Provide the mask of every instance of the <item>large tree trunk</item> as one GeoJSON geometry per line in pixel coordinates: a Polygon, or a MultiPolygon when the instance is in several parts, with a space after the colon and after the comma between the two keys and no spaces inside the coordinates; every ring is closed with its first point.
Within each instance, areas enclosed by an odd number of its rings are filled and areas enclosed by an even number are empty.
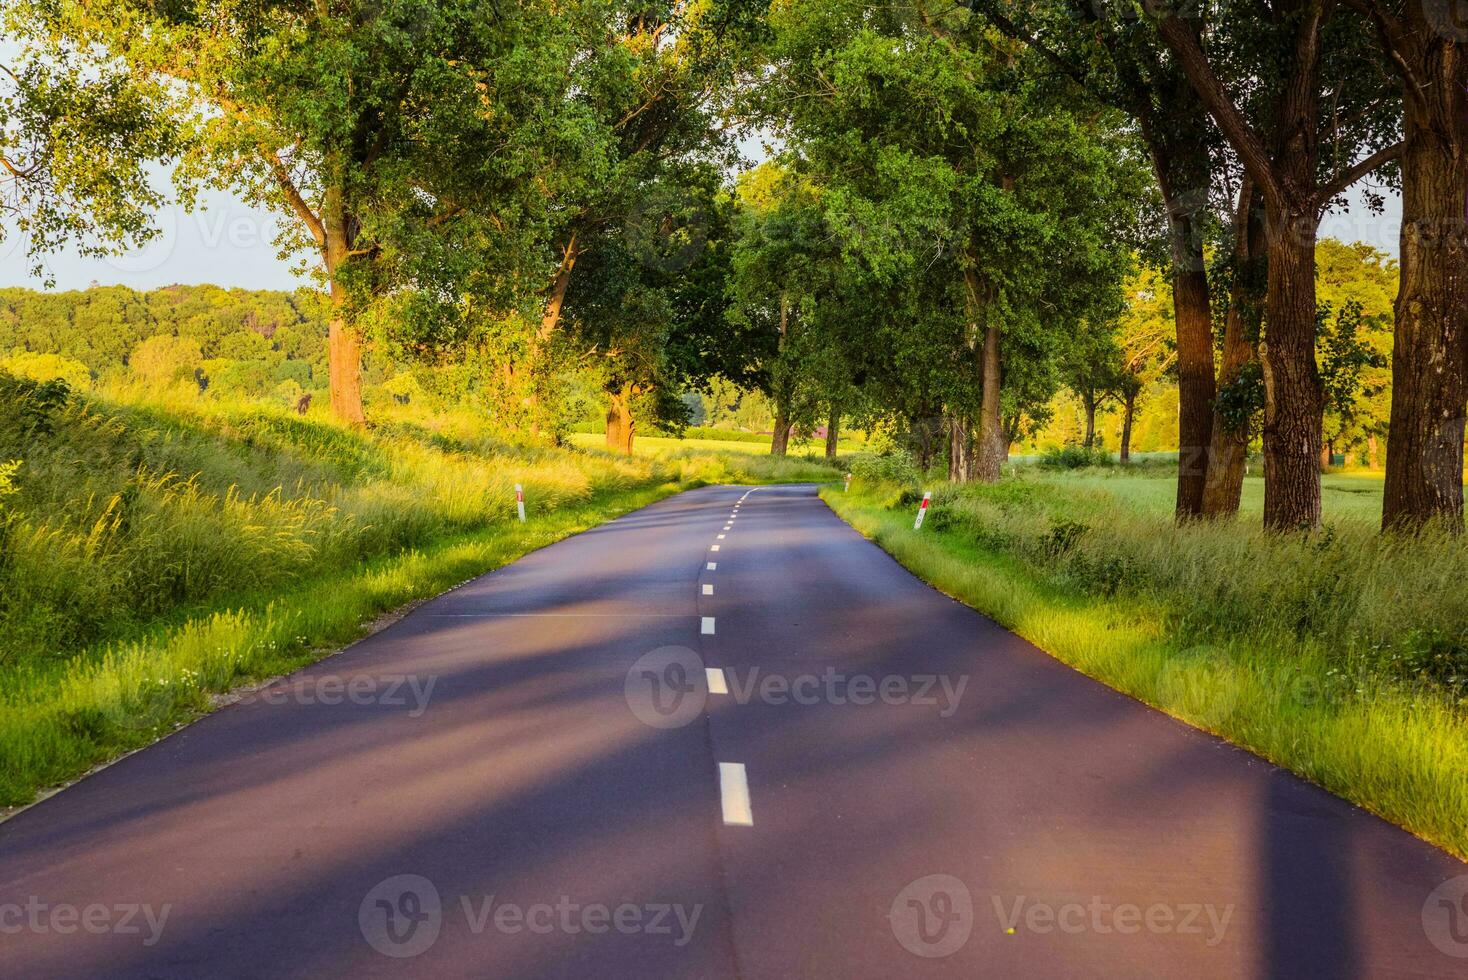
{"type": "Polygon", "coordinates": [[[829,412],[825,443],[825,459],[834,461],[837,457],[838,450],[841,415],[839,408],[833,404],[829,412]]]}
{"type": "Polygon", "coordinates": [[[548,293],[541,323],[537,330],[530,354],[530,370],[528,374],[530,389],[526,396],[526,401],[530,414],[530,432],[533,437],[539,437],[543,427],[539,389],[546,373],[545,354],[559,324],[574,265],[579,253],[574,231],[562,251],[562,258],[548,293]]]}
{"type": "Polygon", "coordinates": [[[1123,422],[1120,447],[1120,462],[1125,465],[1131,461],[1131,444],[1137,397],[1135,393],[1129,392],[1123,398],[1123,422]]]}
{"type": "MultiPolygon", "coordinates": [[[[1150,146],[1154,169],[1169,217],[1168,232],[1173,274],[1173,294],[1176,331],[1179,410],[1179,455],[1175,513],[1180,522],[1203,515],[1216,392],[1211,301],[1204,251],[1212,170],[1206,144],[1186,138],[1186,134],[1203,132],[1204,107],[1182,77],[1172,76],[1166,97],[1177,104],[1164,107],[1164,121],[1153,119],[1151,109],[1141,109],[1142,130],[1150,146]]],[[[1136,77],[1127,77],[1133,86],[1142,84],[1136,77]]],[[[1150,106],[1150,94],[1138,105],[1150,106]]]]}
{"type": "Polygon", "coordinates": [[[1182,520],[1203,515],[1216,392],[1214,377],[1213,339],[1210,297],[1206,274],[1203,270],[1202,234],[1188,238],[1187,266],[1175,259],[1174,298],[1177,340],[1177,368],[1179,383],[1179,462],[1175,515],[1182,520]]]}
{"type": "Polygon", "coordinates": [[[948,420],[949,442],[949,481],[956,483],[967,482],[970,471],[970,434],[968,421],[959,415],[950,415],[948,420]]]}
{"type": "Polygon", "coordinates": [[[1323,395],[1315,358],[1316,325],[1315,252],[1316,219],[1312,205],[1304,215],[1269,208],[1269,247],[1265,342],[1261,346],[1261,363],[1265,388],[1264,448],[1266,461],[1264,527],[1274,530],[1294,530],[1317,527],[1321,516],[1321,488],[1318,461],[1322,439],[1323,395]]]}
{"type": "Polygon", "coordinates": [[[1213,418],[1203,505],[1203,515],[1210,518],[1235,516],[1238,512],[1245,475],[1250,434],[1247,421],[1226,419],[1217,407],[1217,396],[1237,383],[1247,366],[1257,361],[1257,344],[1262,323],[1267,278],[1266,241],[1258,196],[1247,174],[1242,181],[1235,223],[1235,251],[1228,313],[1226,319],[1213,418]]]}
{"type": "Polygon", "coordinates": [[[1468,45],[1429,44],[1414,68],[1431,81],[1420,93],[1407,92],[1404,125],[1406,140],[1402,162],[1401,276],[1395,311],[1392,394],[1382,520],[1384,529],[1411,528],[1437,517],[1456,530],[1463,529],[1463,479],[1465,416],[1468,412],[1468,243],[1464,237],[1465,210],[1468,206],[1468,78],[1468,45]]]}
{"type": "Polygon", "coordinates": [[[787,456],[789,439],[791,428],[790,413],[788,405],[788,400],[777,397],[777,408],[774,423],[774,430],[772,438],[771,454],[777,456],[787,456]]]}
{"type": "Polygon", "coordinates": [[[325,198],[322,222],[325,232],[324,259],[328,280],[330,307],[328,334],[328,376],[331,407],[337,418],[353,426],[361,426],[366,422],[362,403],[360,338],[356,328],[348,319],[346,290],[338,279],[351,251],[350,223],[344,209],[343,193],[338,189],[328,189],[325,198]]]}
{"type": "Polygon", "coordinates": [[[982,394],[976,464],[974,474],[977,480],[987,483],[998,482],[1002,466],[1006,453],[1006,441],[1001,420],[1001,332],[997,326],[990,324],[985,329],[982,351],[982,394]]]}
{"type": "Polygon", "coordinates": [[[631,386],[625,386],[621,389],[609,393],[609,405],[606,417],[606,445],[609,450],[627,455],[632,455],[635,424],[631,411],[631,401],[635,392],[631,386]]]}

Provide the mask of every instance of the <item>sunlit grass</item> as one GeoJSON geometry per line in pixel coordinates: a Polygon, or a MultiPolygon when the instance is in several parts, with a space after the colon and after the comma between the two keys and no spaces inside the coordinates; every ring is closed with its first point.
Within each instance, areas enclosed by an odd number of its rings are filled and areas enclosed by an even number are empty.
{"type": "Polygon", "coordinates": [[[894,507],[896,487],[869,486],[822,494],[835,510],[919,576],[998,621],[1068,664],[1192,724],[1228,738],[1466,858],[1468,853],[1468,705],[1460,703],[1468,603],[1463,587],[1468,560],[1462,541],[1434,533],[1412,540],[1381,538],[1364,523],[1345,521],[1336,533],[1303,538],[1265,535],[1251,524],[1178,528],[1157,507],[1126,497],[1130,479],[1114,482],[1082,474],[1040,476],[939,494],[923,531],[913,532],[911,507],[894,507]]]}

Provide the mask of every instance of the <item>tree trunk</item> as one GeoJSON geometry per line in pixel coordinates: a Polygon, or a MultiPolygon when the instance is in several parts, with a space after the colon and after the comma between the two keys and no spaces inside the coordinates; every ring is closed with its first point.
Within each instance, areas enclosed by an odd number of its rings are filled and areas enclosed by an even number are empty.
{"type": "Polygon", "coordinates": [[[1402,162],[1401,276],[1395,311],[1392,393],[1382,520],[1383,529],[1410,529],[1437,517],[1459,532],[1463,527],[1463,482],[1465,415],[1468,411],[1468,247],[1464,226],[1468,195],[1468,66],[1468,46],[1434,43],[1414,67],[1431,81],[1420,93],[1407,92],[1404,119],[1405,144],[1402,162]]]}
{"type": "Polygon", "coordinates": [[[1001,415],[1001,334],[999,328],[991,324],[986,327],[982,349],[982,392],[975,478],[982,482],[993,483],[999,480],[1005,453],[1006,441],[1003,431],[1001,415]]]}
{"type": "Polygon", "coordinates": [[[1367,456],[1368,468],[1373,471],[1379,470],[1379,444],[1377,435],[1373,433],[1367,437],[1367,456]]]}
{"type": "Polygon", "coordinates": [[[627,455],[632,455],[635,424],[631,411],[631,400],[635,392],[631,386],[625,386],[619,390],[609,393],[609,405],[606,417],[606,445],[609,450],[627,455]]]}
{"type": "Polygon", "coordinates": [[[1264,447],[1266,460],[1264,526],[1273,530],[1294,530],[1317,527],[1321,519],[1321,489],[1318,462],[1322,437],[1323,395],[1315,358],[1316,323],[1315,254],[1316,215],[1312,204],[1303,214],[1270,207],[1268,217],[1269,248],[1265,343],[1261,345],[1261,363],[1265,387],[1264,447]]]}
{"type": "Polygon", "coordinates": [[[777,399],[777,409],[775,418],[771,449],[771,454],[777,456],[787,456],[791,425],[789,408],[784,400],[777,399]]]}
{"type": "Polygon", "coordinates": [[[527,406],[530,411],[530,435],[537,438],[543,429],[540,414],[539,386],[545,374],[545,350],[554,335],[560,320],[574,265],[579,253],[576,241],[576,235],[573,231],[563,251],[562,258],[550,288],[542,318],[531,350],[529,378],[530,390],[527,395],[527,406]]]}
{"type": "Polygon", "coordinates": [[[1082,396],[1085,419],[1085,431],[1083,444],[1085,448],[1090,449],[1095,445],[1095,430],[1097,406],[1095,397],[1088,394],[1082,396]]]}
{"type": "Polygon", "coordinates": [[[1192,249],[1186,256],[1186,266],[1175,259],[1174,301],[1177,339],[1177,367],[1179,386],[1179,464],[1175,513],[1180,520],[1203,515],[1216,392],[1214,377],[1213,337],[1209,288],[1203,267],[1202,234],[1191,235],[1185,243],[1192,249]]]}
{"type": "Polygon", "coordinates": [[[1129,393],[1124,397],[1123,418],[1120,449],[1120,462],[1125,465],[1129,463],[1131,458],[1131,443],[1137,396],[1133,393],[1129,393]]]}
{"type": "Polygon", "coordinates": [[[825,444],[825,459],[833,461],[838,457],[839,429],[841,417],[839,409],[833,405],[829,412],[825,444]]]}
{"type": "Polygon", "coordinates": [[[932,465],[934,450],[934,441],[930,416],[925,413],[923,418],[918,422],[917,431],[919,438],[918,448],[919,452],[918,465],[920,471],[925,474],[932,465]]]}
{"type": "Polygon", "coordinates": [[[1250,433],[1247,421],[1240,421],[1234,429],[1218,409],[1217,396],[1238,382],[1246,367],[1257,360],[1257,344],[1261,329],[1266,285],[1266,240],[1257,192],[1247,174],[1242,180],[1235,222],[1235,248],[1233,275],[1216,391],[1202,513],[1208,518],[1231,517],[1238,513],[1245,474],[1250,433]]]}
{"type": "Polygon", "coordinates": [[[950,415],[948,420],[949,436],[949,481],[956,483],[967,482],[970,470],[970,434],[967,420],[957,415],[950,415]]]}
{"type": "Polygon", "coordinates": [[[1327,442],[1323,442],[1321,447],[1320,456],[1320,472],[1323,474],[1328,473],[1330,468],[1333,454],[1331,445],[1327,442]]]}
{"type": "Polygon", "coordinates": [[[322,224],[325,230],[324,259],[328,280],[330,304],[330,315],[328,331],[328,379],[332,412],[342,421],[353,426],[361,426],[366,422],[362,403],[360,337],[354,325],[349,322],[346,290],[338,279],[352,247],[342,192],[338,189],[327,189],[322,224]]]}

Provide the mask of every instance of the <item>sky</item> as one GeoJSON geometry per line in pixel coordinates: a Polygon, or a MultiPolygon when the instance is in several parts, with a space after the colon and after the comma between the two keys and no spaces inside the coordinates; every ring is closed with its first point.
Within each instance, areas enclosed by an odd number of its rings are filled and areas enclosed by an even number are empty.
{"type": "MultiPolygon", "coordinates": [[[[310,283],[293,270],[293,263],[278,257],[273,241],[279,218],[224,192],[203,194],[193,214],[171,206],[157,215],[162,234],[144,249],[104,258],[89,258],[68,250],[45,258],[45,267],[57,290],[84,289],[94,283],[104,285],[120,284],[143,290],[174,284],[214,284],[229,287],[290,290],[310,283]]],[[[1355,193],[1349,213],[1329,215],[1322,224],[1322,235],[1370,243],[1393,257],[1397,257],[1400,197],[1387,190],[1387,207],[1382,215],[1372,215],[1355,193]]],[[[4,241],[0,241],[0,285],[45,288],[43,278],[32,275],[22,241],[9,229],[4,241]]]]}

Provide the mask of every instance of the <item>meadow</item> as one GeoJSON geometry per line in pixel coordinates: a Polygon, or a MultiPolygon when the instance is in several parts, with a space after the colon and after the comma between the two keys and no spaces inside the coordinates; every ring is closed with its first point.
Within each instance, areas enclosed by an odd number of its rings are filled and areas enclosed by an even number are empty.
{"type": "Polygon", "coordinates": [[[1172,520],[1173,467],[1162,463],[1055,471],[1032,465],[1011,466],[1000,484],[952,486],[938,482],[923,529],[912,529],[921,479],[892,461],[858,456],[851,492],[829,487],[821,492],[832,508],[919,576],[1005,625],[1064,662],[1130,695],[1258,753],[1456,853],[1468,858],[1468,589],[1468,548],[1461,539],[1431,528],[1413,537],[1379,535],[1380,480],[1368,474],[1327,474],[1324,528],[1308,535],[1273,535],[1259,529],[1261,480],[1246,481],[1244,514],[1234,523],[1177,525],[1172,520]]]}
{"type": "Polygon", "coordinates": [[[260,401],[227,402],[121,388],[88,395],[0,373],[0,805],[24,804],[41,790],[155,738],[210,707],[214,696],[315,660],[361,634],[377,616],[670,493],[706,483],[831,479],[836,471],[813,461],[687,449],[625,459],[589,449],[534,446],[505,441],[469,412],[427,415],[385,409],[367,431],[346,428],[317,413],[304,417],[260,401]],[[524,485],[529,521],[515,520],[515,483],[524,485]]]}

